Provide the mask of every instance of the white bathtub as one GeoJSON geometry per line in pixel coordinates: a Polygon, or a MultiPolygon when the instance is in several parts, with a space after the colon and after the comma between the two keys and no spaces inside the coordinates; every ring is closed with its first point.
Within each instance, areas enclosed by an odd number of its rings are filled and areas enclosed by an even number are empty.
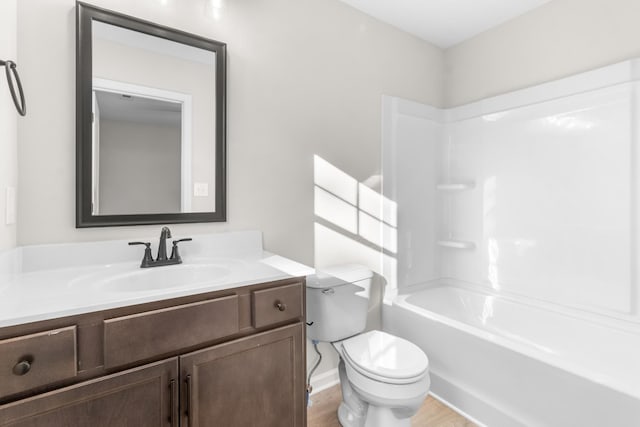
{"type": "Polygon", "coordinates": [[[426,352],[430,361],[433,393],[487,426],[601,426],[630,427],[640,426],[640,334],[636,325],[622,322],[603,324],[575,313],[565,313],[508,298],[451,286],[436,286],[399,296],[384,307],[384,329],[414,342],[426,352]]]}

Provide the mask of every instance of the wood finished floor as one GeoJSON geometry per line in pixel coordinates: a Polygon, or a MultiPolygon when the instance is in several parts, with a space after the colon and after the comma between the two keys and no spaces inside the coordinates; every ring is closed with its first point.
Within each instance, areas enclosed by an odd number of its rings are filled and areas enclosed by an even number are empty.
{"type": "MultiPolygon", "coordinates": [[[[411,420],[412,427],[477,427],[477,425],[466,419],[437,400],[429,396],[419,411],[411,420]]],[[[336,413],[338,407],[341,400],[341,393],[338,385],[318,393],[312,396],[313,406],[308,409],[308,427],[340,427],[336,413]]]]}

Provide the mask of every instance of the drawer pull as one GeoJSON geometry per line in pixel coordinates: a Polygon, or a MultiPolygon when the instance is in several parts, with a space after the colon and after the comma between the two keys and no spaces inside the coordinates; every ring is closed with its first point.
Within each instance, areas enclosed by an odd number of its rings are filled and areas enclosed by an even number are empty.
{"type": "Polygon", "coordinates": [[[16,364],[13,368],[13,373],[18,376],[22,376],[27,374],[30,371],[33,360],[32,358],[25,358],[16,364]]]}
{"type": "Polygon", "coordinates": [[[192,427],[192,422],[191,422],[193,415],[191,411],[192,407],[192,388],[191,375],[187,375],[185,379],[186,389],[186,402],[185,415],[187,418],[187,427],[192,427]]]}
{"type": "Polygon", "coordinates": [[[271,325],[281,324],[285,322],[297,320],[301,321],[304,317],[303,305],[304,285],[300,282],[286,284],[258,290],[252,292],[252,323],[255,328],[262,328],[271,325]]]}
{"type": "Polygon", "coordinates": [[[177,400],[178,396],[178,391],[176,385],[176,380],[171,378],[170,383],[170,399],[169,418],[170,426],[173,427],[178,425],[178,419],[179,417],[177,413],[176,413],[179,405],[177,400]]]}

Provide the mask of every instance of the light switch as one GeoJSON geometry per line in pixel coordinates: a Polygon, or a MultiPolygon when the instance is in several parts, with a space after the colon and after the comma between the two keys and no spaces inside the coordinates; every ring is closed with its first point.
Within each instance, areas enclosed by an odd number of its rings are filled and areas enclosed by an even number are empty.
{"type": "Polygon", "coordinates": [[[6,187],[6,225],[16,224],[17,211],[17,207],[16,188],[14,187],[6,187]]]}
{"type": "Polygon", "coordinates": [[[194,183],[194,196],[197,197],[207,197],[208,195],[208,183],[194,183]]]}

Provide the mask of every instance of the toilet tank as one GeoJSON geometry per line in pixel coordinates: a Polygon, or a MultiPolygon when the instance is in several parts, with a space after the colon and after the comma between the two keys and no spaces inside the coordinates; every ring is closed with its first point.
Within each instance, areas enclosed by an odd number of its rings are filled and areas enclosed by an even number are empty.
{"type": "Polygon", "coordinates": [[[338,341],[360,333],[365,329],[366,324],[371,283],[373,272],[364,266],[353,264],[348,264],[324,268],[313,275],[307,277],[307,286],[306,299],[307,335],[309,339],[327,342],[338,341]]]}

